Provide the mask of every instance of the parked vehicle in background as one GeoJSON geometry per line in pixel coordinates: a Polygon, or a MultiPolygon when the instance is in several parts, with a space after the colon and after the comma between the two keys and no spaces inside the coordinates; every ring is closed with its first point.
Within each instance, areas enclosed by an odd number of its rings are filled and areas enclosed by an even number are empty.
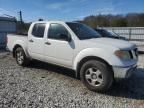
{"type": "Polygon", "coordinates": [[[101,92],[107,91],[112,85],[114,79],[119,79],[128,78],[136,68],[138,59],[137,48],[135,44],[130,43],[126,41],[113,39],[109,38],[100,38],[100,35],[96,31],[89,27],[83,24],[79,23],[72,22],[52,21],[41,21],[32,23],[28,32],[28,37],[22,35],[10,34],[7,35],[8,39],[7,45],[9,50],[13,52],[13,55],[16,59],[17,63],[21,66],[25,66],[29,64],[31,60],[35,59],[41,61],[59,65],[64,67],[69,68],[75,71],[78,78],[79,76],[85,86],[91,90],[101,92]]]}
{"type": "Polygon", "coordinates": [[[5,49],[6,48],[6,44],[7,38],[6,40],[7,34],[7,33],[11,33],[16,32],[16,19],[12,17],[5,16],[1,17],[3,16],[0,16],[0,49],[5,49]]]}
{"type": "Polygon", "coordinates": [[[115,39],[119,39],[126,40],[126,38],[118,35],[119,34],[117,34],[113,32],[107,31],[109,30],[102,29],[96,28],[98,29],[94,29],[103,37],[111,38],[115,39]]]}
{"type": "Polygon", "coordinates": [[[0,33],[0,49],[5,49],[6,47],[6,33],[0,33]]]}

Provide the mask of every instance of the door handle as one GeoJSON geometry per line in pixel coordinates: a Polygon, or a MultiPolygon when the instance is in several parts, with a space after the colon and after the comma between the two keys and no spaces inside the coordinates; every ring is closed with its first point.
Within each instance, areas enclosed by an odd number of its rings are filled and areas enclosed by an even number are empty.
{"type": "Polygon", "coordinates": [[[51,45],[51,43],[49,42],[45,42],[46,45],[51,45]]]}
{"type": "Polygon", "coordinates": [[[30,42],[35,42],[32,40],[32,39],[28,41],[30,42]]]}

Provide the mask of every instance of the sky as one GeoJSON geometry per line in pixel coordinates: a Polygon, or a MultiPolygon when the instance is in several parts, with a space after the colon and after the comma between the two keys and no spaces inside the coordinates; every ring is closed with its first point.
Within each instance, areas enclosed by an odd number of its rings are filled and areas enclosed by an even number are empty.
{"type": "Polygon", "coordinates": [[[18,13],[21,9],[23,16],[23,20],[27,22],[35,21],[41,18],[45,20],[60,20],[69,21],[80,20],[87,16],[91,15],[106,14],[118,14],[135,13],[139,13],[143,12],[144,14],[144,0],[0,0],[0,15],[6,14],[17,17],[18,19],[18,13]]]}

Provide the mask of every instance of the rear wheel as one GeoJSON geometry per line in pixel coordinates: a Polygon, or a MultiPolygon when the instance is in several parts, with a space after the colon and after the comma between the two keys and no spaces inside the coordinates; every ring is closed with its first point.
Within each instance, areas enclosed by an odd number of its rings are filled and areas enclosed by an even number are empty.
{"type": "Polygon", "coordinates": [[[17,64],[21,66],[25,66],[28,65],[29,61],[25,54],[24,50],[20,47],[18,47],[15,51],[15,55],[17,64]]]}
{"type": "Polygon", "coordinates": [[[111,87],[113,80],[113,73],[111,69],[109,69],[109,67],[104,63],[99,61],[93,60],[89,60],[91,61],[86,61],[88,62],[84,63],[80,71],[80,76],[82,81],[87,88],[93,91],[101,92],[105,92],[106,91],[111,87]]]}

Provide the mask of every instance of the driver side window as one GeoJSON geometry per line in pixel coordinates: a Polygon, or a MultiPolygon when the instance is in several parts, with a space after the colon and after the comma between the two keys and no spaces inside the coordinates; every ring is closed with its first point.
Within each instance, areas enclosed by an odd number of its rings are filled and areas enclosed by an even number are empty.
{"type": "Polygon", "coordinates": [[[67,30],[64,26],[60,24],[53,23],[51,24],[50,25],[48,33],[48,38],[50,39],[63,40],[60,35],[62,34],[68,36],[69,34],[67,30]]]}

